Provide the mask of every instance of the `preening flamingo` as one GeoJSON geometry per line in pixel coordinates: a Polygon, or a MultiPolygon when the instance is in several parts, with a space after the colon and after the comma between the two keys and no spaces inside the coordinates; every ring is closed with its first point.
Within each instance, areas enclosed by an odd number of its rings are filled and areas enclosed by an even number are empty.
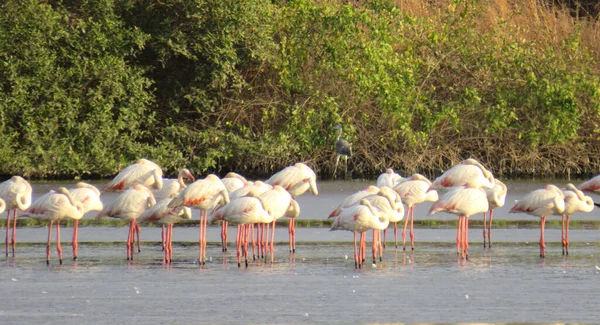
{"type": "Polygon", "coordinates": [[[378,187],[386,186],[390,188],[392,188],[398,184],[403,182],[407,180],[398,174],[394,172],[393,168],[388,168],[385,173],[380,174],[378,177],[376,185],[378,187]]]}
{"type": "MultiPolygon", "coordinates": [[[[404,208],[398,194],[393,190],[387,186],[382,186],[377,194],[367,196],[363,199],[369,202],[378,212],[380,217],[390,222],[394,222],[395,224],[403,219],[404,215],[404,208]]],[[[377,251],[379,251],[379,258],[382,262],[383,250],[380,236],[380,230],[374,228],[373,235],[374,236],[372,249],[373,251],[373,264],[376,264],[377,251]]],[[[387,227],[383,229],[384,233],[384,241],[385,239],[385,232],[387,231],[387,227]]]]}
{"type": "Polygon", "coordinates": [[[487,211],[489,207],[486,194],[484,190],[480,188],[475,188],[471,182],[467,182],[466,186],[455,187],[446,193],[436,202],[432,205],[429,211],[429,216],[439,212],[445,212],[458,215],[459,219],[457,234],[457,253],[464,259],[468,259],[468,221],[470,216],[477,213],[482,213],[487,211]]]}
{"type": "Polygon", "coordinates": [[[167,197],[157,202],[156,204],[144,211],[138,219],[137,223],[150,222],[157,222],[161,224],[164,230],[166,224],[166,230],[164,246],[164,251],[165,257],[164,259],[165,263],[172,263],[172,247],[173,225],[174,224],[184,220],[192,218],[191,209],[187,207],[168,208],[168,204],[172,201],[173,198],[167,197]]]}
{"type": "Polygon", "coordinates": [[[334,128],[338,130],[335,146],[336,156],[336,161],[334,169],[333,178],[336,178],[337,167],[339,163],[340,158],[343,157],[345,165],[345,172],[344,177],[347,177],[347,163],[348,157],[352,156],[352,147],[350,143],[345,139],[341,138],[342,132],[342,128],[340,124],[337,124],[334,128]]]}
{"type": "MultiPolygon", "coordinates": [[[[295,198],[310,189],[313,195],[318,195],[318,191],[316,181],[316,175],[312,169],[303,163],[296,163],[295,165],[287,167],[273,175],[266,183],[273,186],[280,185],[290,193],[293,198],[295,198]]],[[[290,246],[290,252],[295,254],[295,219],[293,218],[289,222],[290,246]]]]}
{"type": "Polygon", "coordinates": [[[352,194],[345,198],[339,206],[331,212],[328,218],[332,218],[339,215],[343,209],[359,203],[364,197],[375,194],[379,193],[380,189],[376,186],[370,185],[365,189],[352,194]]]}
{"type": "Polygon", "coordinates": [[[563,249],[562,254],[568,256],[569,240],[568,236],[570,219],[571,215],[577,212],[591,212],[594,208],[594,203],[591,197],[585,195],[572,184],[566,184],[566,190],[563,190],[565,206],[563,213],[561,215],[562,225],[561,229],[562,237],[562,245],[563,249]],[[564,222],[566,217],[566,223],[564,222]]]}
{"type": "MultiPolygon", "coordinates": [[[[274,236],[275,224],[277,220],[283,217],[291,218],[292,220],[300,214],[300,209],[298,204],[296,201],[283,187],[276,185],[270,190],[263,192],[260,196],[263,201],[267,206],[273,218],[272,227],[272,232],[270,246],[269,250],[271,254],[271,263],[274,263],[274,236]]],[[[266,224],[267,228],[266,232],[267,236],[266,244],[262,247],[266,248],[269,242],[268,233],[268,224],[266,224]]]]}
{"type": "Polygon", "coordinates": [[[136,185],[142,185],[150,189],[161,189],[163,185],[162,170],[157,164],[149,160],[141,158],[135,163],[125,168],[116,175],[114,179],[102,188],[102,192],[121,191],[126,190],[136,185]]]}
{"type": "MultiPolygon", "coordinates": [[[[127,243],[127,260],[133,260],[134,251],[134,233],[137,228],[136,221],[145,211],[156,203],[153,193],[146,187],[138,184],[120,194],[115,201],[101,211],[95,218],[96,220],[105,217],[110,217],[119,218],[130,222],[127,243]]],[[[138,236],[138,253],[140,250],[140,241],[138,236]]]]}
{"type": "MultiPolygon", "coordinates": [[[[231,201],[231,194],[235,191],[243,187],[252,184],[246,180],[246,178],[234,172],[229,172],[225,177],[221,179],[227,190],[231,201]]],[[[228,220],[223,220],[221,224],[221,231],[222,251],[225,252],[227,251],[228,235],[227,237],[228,224],[228,220]]]]}
{"type": "MultiPolygon", "coordinates": [[[[410,228],[411,250],[414,250],[414,230],[413,226],[414,222],[414,206],[424,202],[435,202],[439,199],[437,190],[430,189],[431,183],[426,177],[417,173],[411,176],[408,180],[395,186],[394,189],[398,194],[403,202],[407,207],[407,216],[405,220],[404,228],[402,234],[403,250],[406,250],[406,230],[410,218],[410,228]]],[[[394,231],[396,242],[396,249],[397,247],[397,226],[394,222],[394,231]]]]}
{"type": "Polygon", "coordinates": [[[248,267],[248,225],[258,223],[260,224],[273,222],[273,219],[267,206],[259,195],[251,192],[247,196],[234,199],[216,211],[213,215],[215,220],[226,220],[238,224],[236,240],[238,267],[241,267],[241,260],[242,254],[245,258],[245,266],[248,267]]]}
{"type": "MultiPolygon", "coordinates": [[[[249,182],[244,186],[233,191],[229,193],[230,202],[231,201],[237,198],[247,196],[251,191],[255,195],[260,195],[266,191],[271,190],[273,187],[261,181],[257,181],[253,182],[249,182]]],[[[267,224],[260,224],[260,222],[257,226],[258,240],[258,245],[259,259],[266,255],[266,247],[264,244],[264,240],[266,228],[267,224]]],[[[253,259],[256,259],[255,250],[256,246],[254,240],[254,234],[252,234],[253,242],[253,259]]],[[[226,237],[226,231],[225,234],[226,237]]]]}
{"type": "Polygon", "coordinates": [[[195,181],[195,178],[187,168],[181,168],[178,173],[178,177],[175,179],[162,179],[162,188],[153,190],[153,195],[157,201],[161,201],[166,198],[172,198],[182,190],[187,187],[184,181],[186,179],[192,182],[195,181]]]}
{"type": "Polygon", "coordinates": [[[56,191],[52,191],[41,196],[33,202],[29,208],[22,215],[38,219],[48,220],[49,224],[48,231],[48,239],[46,249],[46,261],[49,265],[50,255],[50,246],[53,222],[56,222],[57,244],[57,250],[60,264],[62,264],[62,250],[60,242],[60,221],[64,218],[80,219],[84,213],[84,209],[82,203],[76,201],[68,190],[64,187],[60,187],[56,191]]]}
{"type": "Polygon", "coordinates": [[[389,220],[385,219],[367,200],[363,199],[358,205],[354,205],[343,210],[334,220],[330,229],[330,231],[339,230],[348,230],[354,232],[354,256],[355,268],[361,268],[364,257],[361,252],[365,238],[365,232],[372,229],[380,230],[387,228],[389,224],[389,220]],[[357,250],[356,239],[356,235],[357,231],[360,235],[359,243],[359,247],[357,250]]]}
{"type": "Polygon", "coordinates": [[[101,211],[103,208],[103,204],[100,198],[100,192],[95,186],[83,182],[79,182],[74,189],[69,189],[69,191],[75,201],[81,203],[83,208],[83,215],[79,218],[71,217],[74,219],[74,223],[72,240],[73,256],[73,260],[76,260],[78,255],[78,224],[80,219],[87,213],[91,211],[101,211]]]}
{"type": "Polygon", "coordinates": [[[486,236],[488,241],[488,247],[491,248],[491,235],[493,215],[494,209],[504,206],[507,193],[507,188],[505,184],[496,178],[494,181],[495,185],[493,189],[483,188],[486,192],[489,206],[489,210],[487,213],[489,216],[489,222],[487,222],[486,213],[484,213],[483,218],[483,243],[484,249],[486,246],[486,236]],[[487,237],[486,234],[486,227],[487,229],[487,237]]]}
{"type": "Polygon", "coordinates": [[[6,247],[6,257],[9,253],[9,242],[12,248],[12,253],[15,257],[16,241],[16,234],[17,212],[18,210],[25,211],[32,204],[32,189],[30,184],[20,176],[13,176],[7,181],[0,183],[0,198],[4,200],[6,204],[7,215],[6,228],[6,237],[5,241],[6,247]],[[9,240],[9,233],[11,225],[10,215],[13,210],[12,231],[12,235],[10,241],[9,240]]]}
{"type": "Polygon", "coordinates": [[[229,203],[229,196],[226,188],[222,181],[215,175],[211,174],[205,178],[196,181],[188,186],[175,197],[168,205],[169,208],[175,208],[183,206],[200,210],[199,246],[200,250],[199,255],[199,264],[203,266],[206,262],[206,232],[208,216],[208,211],[214,208],[219,204],[223,205],[229,203]]]}
{"type": "MultiPolygon", "coordinates": [[[[176,195],[187,186],[185,185],[184,178],[193,182],[195,178],[187,168],[183,168],[179,170],[177,179],[163,179],[163,183],[162,188],[152,191],[156,201],[161,201],[166,198],[172,198],[176,195]]],[[[165,225],[162,225],[161,229],[161,233],[162,247],[164,249],[166,244],[165,231],[165,225]]]]}
{"type": "Polygon", "coordinates": [[[545,188],[532,191],[526,195],[513,206],[509,212],[512,213],[522,212],[539,217],[540,217],[540,257],[545,257],[545,241],[544,236],[546,217],[549,215],[558,215],[563,213],[565,209],[564,194],[559,188],[553,185],[546,185],[545,188]]]}
{"type": "Polygon", "coordinates": [[[467,159],[454,166],[435,179],[431,186],[431,189],[439,190],[444,187],[448,188],[458,186],[463,186],[468,182],[475,188],[485,187],[486,188],[494,188],[494,179],[492,173],[487,170],[484,166],[474,159],[467,159]]]}

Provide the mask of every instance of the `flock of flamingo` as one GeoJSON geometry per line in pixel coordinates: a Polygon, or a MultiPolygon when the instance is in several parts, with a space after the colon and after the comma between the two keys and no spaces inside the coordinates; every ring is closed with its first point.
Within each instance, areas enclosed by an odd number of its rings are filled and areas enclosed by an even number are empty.
{"type": "MultiPolygon", "coordinates": [[[[222,221],[221,239],[223,252],[228,250],[228,222],[237,224],[236,246],[238,266],[248,266],[250,242],[253,258],[274,258],[274,232],[276,219],[286,217],[291,218],[289,225],[289,253],[295,253],[295,235],[294,218],[300,214],[300,208],[295,198],[310,190],[314,196],[318,194],[315,172],[302,162],[283,169],[265,181],[249,181],[239,174],[231,172],[222,179],[212,174],[197,181],[187,168],[180,169],[178,179],[164,179],[161,167],[148,159],[142,159],[125,168],[111,181],[100,189],[83,182],[77,183],[74,189],[58,188],[43,195],[32,202],[32,186],[21,177],[15,176],[0,184],[0,213],[7,211],[6,228],[6,255],[15,254],[17,210],[23,211],[22,216],[47,220],[49,224],[46,252],[46,263],[50,262],[50,247],[53,225],[56,224],[58,261],[62,264],[62,249],[60,243],[60,221],[65,218],[74,219],[72,243],[73,259],[77,260],[78,246],[78,222],[88,211],[99,211],[95,218],[112,217],[128,221],[127,260],[133,260],[136,236],[138,253],[140,249],[139,223],[151,221],[162,224],[162,240],[165,263],[172,263],[173,224],[192,217],[191,209],[200,209],[199,246],[199,264],[206,264],[206,230],[210,221],[222,221]],[[105,207],[100,198],[102,192],[121,191],[117,199],[105,207]],[[184,179],[192,182],[187,186],[184,179]]],[[[414,251],[414,206],[423,202],[433,202],[428,215],[440,212],[455,214],[459,217],[456,241],[458,256],[468,260],[468,222],[470,215],[484,213],[483,243],[491,248],[493,210],[505,204],[507,187],[480,163],[473,159],[467,159],[449,169],[432,182],[419,173],[405,179],[390,169],[378,177],[377,183],[347,197],[329,216],[332,220],[331,230],[348,230],[354,232],[354,256],[355,268],[361,268],[365,260],[367,230],[373,230],[372,258],[382,260],[381,229],[385,245],[388,226],[393,223],[395,246],[398,247],[398,222],[403,220],[402,245],[406,250],[406,232],[409,224],[410,246],[414,251]],[[438,196],[439,190],[446,190],[442,196],[438,196]]],[[[563,254],[568,254],[569,243],[568,232],[570,217],[574,212],[591,212],[595,206],[593,200],[581,191],[600,191],[600,174],[576,187],[570,183],[563,189],[549,185],[531,192],[521,198],[511,209],[511,213],[526,213],[540,218],[540,257],[545,257],[545,245],[544,232],[546,216],[562,216],[562,238],[563,254]]]]}

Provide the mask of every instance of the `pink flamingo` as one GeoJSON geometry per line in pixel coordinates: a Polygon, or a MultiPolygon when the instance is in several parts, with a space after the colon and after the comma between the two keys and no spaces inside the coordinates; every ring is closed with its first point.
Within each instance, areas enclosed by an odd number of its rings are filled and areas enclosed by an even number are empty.
{"type": "MultiPolygon", "coordinates": [[[[414,250],[414,230],[413,226],[414,222],[414,206],[424,202],[434,202],[438,200],[438,191],[430,189],[431,183],[427,178],[420,174],[413,174],[406,182],[396,185],[394,189],[400,197],[403,203],[407,205],[407,216],[405,220],[404,229],[402,233],[403,250],[406,250],[406,229],[410,218],[410,228],[411,250],[414,250]]],[[[397,226],[394,222],[394,233],[396,240],[396,249],[397,247],[397,226]]]]}
{"type": "Polygon", "coordinates": [[[139,184],[151,189],[161,189],[163,185],[162,170],[156,163],[146,159],[139,159],[136,163],[130,165],[117,174],[112,181],[105,185],[102,189],[103,192],[120,191],[126,190],[134,186],[139,184]]]}
{"type": "Polygon", "coordinates": [[[475,188],[485,187],[486,188],[494,188],[494,180],[493,175],[478,162],[474,159],[467,159],[454,166],[435,179],[431,186],[431,189],[439,190],[443,187],[447,188],[452,187],[465,185],[468,181],[475,188]]]}
{"type": "MultiPolygon", "coordinates": [[[[402,220],[404,216],[404,208],[398,194],[390,188],[386,186],[382,186],[377,194],[366,196],[363,200],[367,201],[376,209],[379,214],[379,217],[391,222],[397,223],[397,222],[402,220]]],[[[373,229],[373,235],[374,237],[372,250],[373,252],[373,264],[376,264],[377,251],[379,251],[379,260],[382,261],[383,251],[383,247],[381,243],[380,229],[373,229]]],[[[382,230],[386,233],[387,227],[382,230]]],[[[384,236],[384,242],[385,240],[385,235],[384,236]]]]}
{"type": "Polygon", "coordinates": [[[596,192],[596,193],[600,192],[600,175],[598,175],[584,182],[577,187],[582,191],[592,192],[596,192]]]}
{"type": "Polygon", "coordinates": [[[488,247],[491,248],[491,235],[493,215],[494,209],[504,206],[507,193],[507,188],[505,184],[498,179],[494,179],[495,186],[491,189],[485,189],[489,206],[489,224],[486,219],[486,214],[484,211],[483,220],[483,243],[484,249],[486,246],[486,236],[488,241],[488,247]],[[486,234],[486,227],[487,229],[487,237],[486,234]]]}
{"type": "MultiPolygon", "coordinates": [[[[95,218],[97,220],[103,217],[110,217],[119,218],[130,222],[127,243],[127,260],[133,260],[134,250],[134,231],[139,228],[136,221],[145,211],[156,203],[153,193],[146,187],[138,184],[129,189],[124,191],[113,203],[103,209],[95,218]]],[[[138,236],[138,252],[140,251],[139,247],[140,241],[138,236]]]]}
{"type": "MultiPolygon", "coordinates": [[[[273,218],[272,227],[272,235],[269,249],[271,256],[271,263],[274,263],[274,238],[276,222],[279,218],[286,217],[291,218],[292,220],[300,214],[300,209],[298,204],[291,194],[282,187],[277,185],[270,190],[263,192],[260,196],[267,206],[273,218]]],[[[268,243],[268,223],[267,226],[267,245],[268,243]]]]}
{"type": "Polygon", "coordinates": [[[12,234],[10,242],[13,256],[15,256],[16,238],[17,210],[25,211],[32,203],[32,189],[30,184],[20,176],[13,176],[8,180],[0,184],[0,198],[4,200],[6,204],[7,215],[6,228],[6,237],[5,241],[6,245],[6,257],[9,253],[9,233],[11,225],[10,212],[13,211],[12,230],[12,234]]]}
{"type": "Polygon", "coordinates": [[[41,196],[33,202],[33,204],[24,212],[24,216],[40,219],[49,220],[48,239],[46,249],[46,261],[49,265],[50,257],[50,247],[53,222],[56,222],[57,244],[57,251],[59,259],[59,263],[62,264],[62,250],[60,242],[60,221],[64,218],[80,219],[84,214],[83,206],[80,202],[76,201],[66,188],[60,186],[56,191],[52,191],[41,196]]]}
{"type": "Polygon", "coordinates": [[[378,178],[376,183],[377,187],[388,186],[386,187],[392,188],[398,184],[403,182],[407,180],[395,172],[392,168],[388,168],[385,173],[382,173],[378,178]]]}
{"type": "MultiPolygon", "coordinates": [[[[69,191],[75,201],[81,203],[83,208],[83,213],[81,217],[87,213],[91,211],[100,211],[104,208],[100,198],[100,191],[94,186],[83,182],[79,182],[74,189],[69,189],[69,191]]],[[[78,255],[78,225],[80,218],[72,217],[74,220],[73,235],[72,240],[73,256],[73,260],[76,260],[78,255]]]]}
{"type": "MultiPolygon", "coordinates": [[[[272,176],[266,183],[273,186],[280,185],[290,193],[293,198],[295,198],[310,189],[313,195],[318,195],[318,191],[316,181],[316,175],[312,169],[303,163],[296,163],[295,165],[287,167],[272,176]]],[[[290,253],[295,253],[295,218],[292,218],[289,223],[290,245],[290,253]]]]}
{"type": "Polygon", "coordinates": [[[168,204],[172,201],[173,198],[167,197],[157,202],[156,204],[144,211],[138,219],[138,223],[147,222],[157,222],[161,224],[164,229],[166,224],[166,230],[164,247],[165,263],[172,263],[172,253],[173,249],[172,246],[173,224],[180,222],[180,221],[192,218],[191,209],[187,207],[168,208],[168,204]]]}
{"type": "Polygon", "coordinates": [[[458,215],[459,219],[457,234],[457,255],[460,254],[463,259],[468,259],[468,221],[470,216],[477,213],[482,213],[487,211],[489,207],[485,191],[479,188],[474,188],[474,185],[469,181],[466,185],[459,187],[455,187],[446,193],[436,202],[432,205],[429,211],[429,216],[441,211],[458,215]]]}
{"type": "Polygon", "coordinates": [[[269,223],[274,220],[267,205],[261,197],[257,193],[251,192],[247,196],[235,198],[216,211],[213,215],[214,219],[219,220],[226,220],[238,224],[236,240],[238,267],[241,267],[241,260],[242,254],[245,258],[245,266],[248,267],[248,225],[258,223],[269,223]]]}
{"type": "MultiPolygon", "coordinates": [[[[247,181],[244,177],[234,172],[229,172],[225,177],[221,179],[227,190],[230,196],[231,201],[231,194],[238,189],[251,184],[251,183],[247,181]]],[[[227,246],[228,238],[227,234],[228,226],[228,220],[223,220],[221,227],[222,227],[221,231],[222,249],[223,253],[227,251],[227,246]]]]}
{"type": "Polygon", "coordinates": [[[561,229],[562,235],[562,239],[563,255],[568,255],[569,241],[568,236],[570,219],[571,215],[577,212],[591,212],[594,208],[594,203],[591,197],[585,195],[572,184],[566,184],[566,190],[563,190],[565,206],[563,213],[561,215],[562,225],[561,229]],[[564,222],[566,217],[566,223],[564,222]]]}
{"type": "Polygon", "coordinates": [[[380,189],[376,186],[370,185],[365,189],[352,194],[345,198],[339,206],[331,212],[328,218],[332,218],[337,216],[341,213],[343,209],[359,203],[364,197],[375,194],[379,193],[380,189]]]}
{"type": "MultiPolygon", "coordinates": [[[[254,182],[249,182],[244,186],[233,191],[228,194],[231,201],[237,198],[247,196],[251,191],[256,195],[260,195],[265,192],[272,189],[273,187],[261,181],[256,181],[254,182]]],[[[265,228],[269,227],[269,224],[259,223],[257,227],[258,239],[258,252],[259,258],[265,257],[267,248],[264,242],[267,229],[265,228]]],[[[256,244],[254,241],[254,232],[251,224],[252,241],[253,259],[256,259],[255,248],[256,250],[256,244]]]]}
{"type": "Polygon", "coordinates": [[[546,185],[545,188],[532,191],[526,195],[513,206],[509,212],[512,213],[523,212],[532,215],[540,217],[540,257],[545,258],[545,243],[544,234],[546,218],[549,215],[558,215],[563,213],[565,209],[564,194],[560,189],[553,185],[546,185]]]}
{"type": "MultiPolygon", "coordinates": [[[[153,190],[153,195],[157,201],[161,201],[167,198],[172,198],[176,195],[187,186],[184,181],[184,178],[193,182],[195,181],[195,178],[187,168],[183,168],[179,170],[177,179],[163,179],[163,184],[161,189],[153,190]]],[[[165,235],[165,227],[164,223],[161,227],[161,232],[162,248],[165,249],[166,240],[165,235]]]]}
{"type": "Polygon", "coordinates": [[[176,208],[182,206],[201,210],[200,217],[199,240],[199,264],[202,265],[206,264],[206,233],[208,217],[208,210],[215,208],[219,204],[223,205],[229,203],[229,196],[226,188],[222,181],[215,175],[210,174],[205,178],[196,181],[188,186],[175,197],[168,205],[169,208],[176,208]]]}
{"type": "Polygon", "coordinates": [[[361,268],[364,257],[362,252],[366,236],[365,237],[365,232],[372,229],[381,230],[387,228],[389,224],[389,220],[385,219],[371,204],[368,200],[362,199],[359,204],[354,205],[343,210],[334,220],[330,229],[330,231],[339,230],[348,230],[354,232],[354,256],[355,268],[361,268]],[[359,243],[360,247],[357,250],[356,239],[356,235],[357,231],[360,235],[359,243]]]}

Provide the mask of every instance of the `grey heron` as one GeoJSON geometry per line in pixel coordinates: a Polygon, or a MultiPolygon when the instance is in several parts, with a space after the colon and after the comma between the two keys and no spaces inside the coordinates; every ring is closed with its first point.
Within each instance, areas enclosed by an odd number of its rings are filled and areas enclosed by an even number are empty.
{"type": "Polygon", "coordinates": [[[336,178],[337,167],[339,163],[340,158],[343,157],[345,165],[345,178],[347,174],[347,160],[352,154],[352,147],[350,143],[345,139],[341,138],[342,132],[342,126],[338,123],[334,128],[338,130],[337,138],[335,143],[336,157],[336,163],[334,169],[333,178],[336,178]]]}

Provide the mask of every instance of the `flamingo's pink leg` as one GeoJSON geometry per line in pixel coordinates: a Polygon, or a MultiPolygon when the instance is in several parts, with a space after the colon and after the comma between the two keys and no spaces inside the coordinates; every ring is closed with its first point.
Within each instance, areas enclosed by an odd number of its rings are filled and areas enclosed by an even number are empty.
{"type": "Polygon", "coordinates": [[[16,235],[17,217],[18,211],[16,208],[14,211],[13,219],[12,238],[12,253],[13,257],[15,256],[16,246],[16,235]]]}
{"type": "Polygon", "coordinates": [[[11,223],[10,220],[10,214],[11,210],[9,210],[7,211],[6,228],[6,234],[5,243],[6,257],[8,257],[9,253],[9,248],[10,244],[9,237],[11,223]]]}
{"type": "Polygon", "coordinates": [[[59,259],[59,264],[63,265],[62,264],[62,252],[60,234],[60,221],[57,221],[56,225],[57,239],[57,251],[59,259]]]}
{"type": "Polygon", "coordinates": [[[462,217],[459,216],[458,219],[458,229],[456,233],[456,255],[461,255],[460,250],[461,252],[462,244],[462,232],[463,224],[462,217]]]}
{"type": "Polygon", "coordinates": [[[403,250],[406,250],[406,243],[405,245],[406,239],[406,231],[408,224],[408,220],[410,217],[410,212],[409,214],[410,208],[408,208],[406,213],[405,218],[404,226],[402,234],[403,250]]]}
{"type": "Polygon", "coordinates": [[[413,224],[414,220],[414,211],[412,207],[411,208],[411,213],[410,230],[411,246],[411,250],[415,251],[414,250],[414,228],[413,224]]]}
{"type": "Polygon", "coordinates": [[[79,220],[77,218],[75,221],[74,219],[73,234],[72,240],[73,256],[73,260],[77,260],[78,252],[78,224],[79,220]]]}
{"type": "Polygon", "coordinates": [[[568,214],[566,217],[566,232],[565,236],[566,248],[566,255],[568,255],[569,251],[569,231],[570,217],[568,214]]]}
{"type": "Polygon", "coordinates": [[[272,265],[274,262],[274,244],[275,226],[276,222],[275,219],[272,223],[271,243],[270,247],[271,261],[272,265]]]}
{"type": "Polygon", "coordinates": [[[52,231],[53,221],[50,221],[49,224],[48,236],[47,240],[46,251],[46,255],[47,259],[46,260],[47,264],[49,264],[50,258],[50,246],[52,234],[52,231]]]}
{"type": "Polygon", "coordinates": [[[489,211],[489,216],[488,233],[488,248],[491,248],[492,230],[492,223],[494,210],[493,209],[489,211]]]}
{"type": "Polygon", "coordinates": [[[540,257],[544,258],[545,256],[545,237],[544,239],[545,226],[546,216],[542,216],[540,219],[540,231],[541,229],[540,238],[540,257]]]}
{"type": "Polygon", "coordinates": [[[487,239],[486,235],[487,227],[487,220],[486,216],[487,212],[484,212],[483,215],[483,247],[486,248],[486,243],[487,239]]]}
{"type": "Polygon", "coordinates": [[[141,251],[140,242],[140,227],[136,220],[134,220],[136,236],[137,236],[137,241],[138,253],[142,252],[141,251]]]}

